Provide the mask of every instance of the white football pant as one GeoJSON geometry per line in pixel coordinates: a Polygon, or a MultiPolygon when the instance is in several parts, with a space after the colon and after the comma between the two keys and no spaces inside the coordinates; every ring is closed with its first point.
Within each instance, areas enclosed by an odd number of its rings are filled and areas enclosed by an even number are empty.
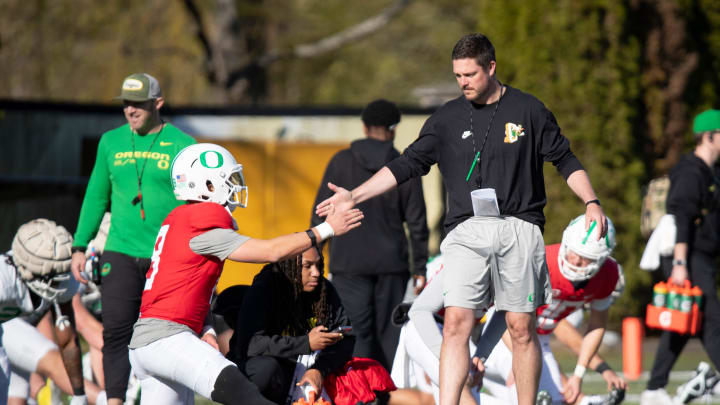
{"type": "MultiPolygon", "coordinates": [[[[486,362],[486,372],[483,385],[491,395],[502,400],[508,404],[517,404],[518,401],[515,383],[510,386],[505,385],[508,378],[512,373],[512,353],[501,340],[492,352],[486,362]]],[[[538,335],[542,353],[542,369],[539,384],[539,390],[546,390],[551,396],[554,403],[562,404],[564,398],[560,392],[562,388],[561,375],[559,366],[550,349],[549,343],[550,339],[549,335],[538,335]]]]}
{"type": "Polygon", "coordinates": [[[137,349],[130,349],[129,354],[131,364],[141,383],[141,405],[166,405],[181,404],[190,405],[194,404],[194,392],[209,400],[217,378],[221,371],[228,366],[235,366],[235,364],[226,359],[220,352],[190,332],[182,332],[175,335],[163,338],[148,345],[137,349]]]}
{"type": "MultiPolygon", "coordinates": [[[[439,360],[425,343],[422,339],[411,318],[401,329],[401,339],[396,352],[404,351],[410,361],[406,372],[410,375],[404,376],[396,368],[397,360],[393,364],[392,376],[395,383],[398,388],[411,388],[414,383],[416,387],[425,392],[432,392],[435,399],[435,404],[439,403],[439,360]],[[429,384],[425,379],[426,374],[430,381],[429,384]]],[[[469,348],[471,357],[475,351],[475,346],[473,342],[469,340],[469,348]]],[[[479,404],[479,394],[476,389],[472,389],[472,393],[479,404]]],[[[438,326],[442,334],[442,329],[439,323],[438,326]]],[[[395,359],[399,359],[397,353],[395,359]]]]}
{"type": "Polygon", "coordinates": [[[53,350],[59,350],[57,345],[46,337],[32,325],[20,318],[15,318],[1,324],[2,332],[2,344],[9,360],[11,373],[8,393],[8,397],[28,399],[30,390],[29,379],[30,374],[36,371],[39,361],[49,352],[53,350]]]}

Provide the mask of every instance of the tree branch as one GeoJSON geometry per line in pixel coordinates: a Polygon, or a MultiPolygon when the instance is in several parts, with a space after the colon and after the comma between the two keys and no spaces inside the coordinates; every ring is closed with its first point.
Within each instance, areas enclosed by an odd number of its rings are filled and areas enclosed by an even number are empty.
{"type": "Polygon", "coordinates": [[[209,81],[213,84],[216,80],[216,75],[213,69],[210,68],[210,63],[213,59],[213,51],[208,38],[205,32],[205,26],[202,20],[202,17],[198,8],[194,0],[183,0],[183,3],[191,18],[195,24],[195,34],[204,52],[207,76],[209,81]]]}
{"type": "Polygon", "coordinates": [[[293,51],[294,56],[300,58],[305,58],[312,57],[335,50],[349,42],[362,38],[375,32],[387,24],[409,4],[411,0],[400,0],[385,9],[379,14],[343,31],[329,37],[324,38],[312,44],[302,44],[295,47],[293,51]]]}
{"type": "Polygon", "coordinates": [[[378,14],[363,21],[349,28],[312,43],[297,45],[286,51],[274,49],[267,52],[258,58],[243,66],[232,71],[228,76],[227,88],[232,87],[236,81],[245,78],[250,71],[259,68],[263,68],[282,58],[311,58],[338,49],[346,44],[363,38],[377,31],[386,25],[410,4],[412,0],[399,0],[383,10],[378,14]]]}

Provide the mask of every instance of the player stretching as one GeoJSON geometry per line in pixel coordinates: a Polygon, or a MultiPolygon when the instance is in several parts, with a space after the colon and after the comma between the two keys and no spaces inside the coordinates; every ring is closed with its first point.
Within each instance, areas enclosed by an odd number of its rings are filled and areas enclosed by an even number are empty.
{"type": "MultiPolygon", "coordinates": [[[[607,321],[608,310],[614,299],[612,295],[618,283],[621,266],[610,256],[615,246],[615,230],[609,218],[606,237],[597,239],[597,228],[594,224],[586,232],[584,214],[574,219],[564,231],[561,244],[546,246],[546,257],[553,294],[552,302],[537,308],[537,330],[542,348],[543,368],[539,385],[539,390],[547,390],[554,404],[564,402],[572,404],[578,399],[584,374],[601,343],[607,321]],[[563,385],[560,369],[550,350],[549,337],[559,322],[586,304],[591,305],[588,329],[583,339],[576,367],[572,376],[563,385]]],[[[502,379],[511,375],[512,348],[500,342],[488,359],[484,385],[492,394],[508,403],[517,403],[513,396],[516,391],[507,388],[506,384],[495,382],[493,376],[498,376],[502,379]]],[[[607,380],[609,386],[624,391],[626,383],[616,376],[607,380]]],[[[618,391],[613,396],[601,399],[603,404],[617,404],[625,397],[618,391]]],[[[594,403],[598,398],[586,397],[582,403],[594,403]]],[[[503,342],[510,341],[504,336],[503,342]]],[[[605,368],[595,368],[602,372],[605,368]]]]}
{"type": "MultiPolygon", "coordinates": [[[[65,228],[45,219],[36,219],[20,226],[13,240],[12,251],[0,256],[0,323],[19,317],[29,315],[37,315],[41,317],[70,290],[77,290],[77,285],[70,273],[70,266],[72,238],[65,228]]],[[[71,404],[87,404],[87,399],[84,393],[79,359],[79,355],[76,359],[64,358],[67,375],[61,372],[53,373],[56,383],[75,392],[71,404]]],[[[8,358],[4,348],[0,344],[0,404],[6,404],[8,400],[8,390],[10,374],[8,358]]],[[[34,354],[26,353],[29,362],[42,361],[42,355],[29,360],[34,354]]],[[[34,336],[25,336],[27,344],[37,343],[34,336]]],[[[33,369],[38,364],[32,364],[33,369]]],[[[0,332],[1,337],[4,327],[0,332]]]]}
{"type": "Polygon", "coordinates": [[[235,207],[246,207],[248,193],[242,173],[242,167],[226,149],[212,144],[195,144],[187,147],[178,153],[171,166],[172,183],[176,198],[189,202],[174,209],[165,220],[158,234],[142,298],[140,319],[135,325],[130,345],[130,360],[141,381],[141,404],[194,404],[193,392],[223,404],[271,404],[237,368],[218,351],[214,332],[204,322],[208,317],[210,298],[220,275],[226,258],[234,261],[258,263],[278,261],[295,255],[334,235],[341,235],[360,225],[363,213],[346,205],[337,207],[325,222],[304,232],[295,233],[266,240],[250,238],[236,233],[237,225],[231,215],[235,207]]]}

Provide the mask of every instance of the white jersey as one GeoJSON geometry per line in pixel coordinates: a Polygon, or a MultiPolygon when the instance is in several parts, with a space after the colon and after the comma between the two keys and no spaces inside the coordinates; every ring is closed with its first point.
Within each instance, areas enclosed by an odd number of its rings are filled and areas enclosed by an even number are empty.
{"type": "MultiPolygon", "coordinates": [[[[30,292],[13,265],[8,255],[0,255],[0,322],[4,322],[23,315],[32,313],[34,309],[30,296],[30,292]]],[[[8,395],[8,390],[10,383],[10,367],[8,357],[0,341],[0,403],[7,403],[8,395]]],[[[0,339],[2,336],[2,329],[0,329],[0,339]]]]}
{"type": "MultiPolygon", "coordinates": [[[[0,322],[4,322],[19,316],[27,315],[32,313],[36,310],[33,305],[30,295],[30,291],[23,281],[16,269],[7,255],[0,255],[0,322]]],[[[48,308],[49,304],[43,300],[40,308],[48,308]]]]}

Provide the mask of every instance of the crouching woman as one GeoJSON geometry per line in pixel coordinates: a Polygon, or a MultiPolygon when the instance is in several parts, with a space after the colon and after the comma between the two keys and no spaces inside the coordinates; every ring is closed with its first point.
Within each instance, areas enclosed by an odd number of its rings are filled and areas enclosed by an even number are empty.
{"type": "Polygon", "coordinates": [[[235,334],[231,342],[231,351],[228,355],[260,390],[266,398],[279,404],[284,404],[295,388],[294,372],[300,356],[317,352],[314,362],[297,381],[298,385],[310,384],[320,395],[324,378],[329,374],[341,368],[351,358],[355,339],[339,328],[350,326],[350,321],[344,310],[336,290],[323,275],[323,259],[317,249],[311,248],[300,256],[283,261],[266,265],[254,279],[239,311],[235,334]]]}

